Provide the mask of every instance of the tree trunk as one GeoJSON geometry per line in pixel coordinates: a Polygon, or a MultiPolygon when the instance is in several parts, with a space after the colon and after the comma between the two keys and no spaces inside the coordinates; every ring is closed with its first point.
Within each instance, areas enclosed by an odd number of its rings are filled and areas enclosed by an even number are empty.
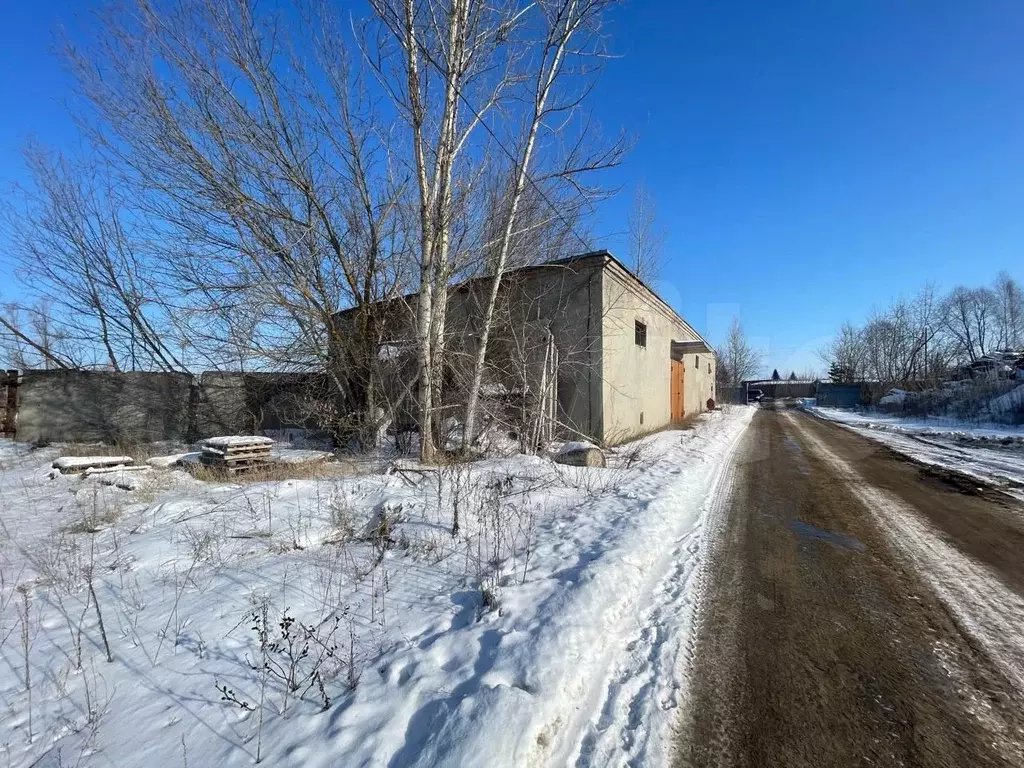
{"type": "MultiPolygon", "coordinates": [[[[539,129],[542,123],[551,89],[558,75],[566,49],[580,20],[570,9],[565,15],[564,26],[560,35],[555,38],[557,42],[550,63],[544,55],[538,72],[533,115],[521,156],[509,208],[508,217],[503,230],[501,244],[491,284],[475,361],[465,414],[462,444],[462,450],[467,450],[473,439],[476,426],[480,392],[495,309],[503,273],[506,269],[520,203],[528,180],[528,172],[531,162],[539,129]]],[[[569,2],[574,10],[576,2],[569,2]]]]}

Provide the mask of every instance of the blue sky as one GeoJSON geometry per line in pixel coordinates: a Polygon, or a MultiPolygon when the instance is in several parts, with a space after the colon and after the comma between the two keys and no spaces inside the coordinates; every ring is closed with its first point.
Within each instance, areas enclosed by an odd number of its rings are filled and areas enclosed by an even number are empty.
{"type": "MultiPolygon", "coordinates": [[[[608,26],[616,59],[609,62],[591,105],[607,133],[624,128],[638,140],[625,165],[606,176],[608,184],[623,187],[619,198],[605,205],[595,226],[599,244],[626,256],[622,234],[634,184],[641,180],[657,200],[661,221],[668,231],[663,294],[716,342],[735,313],[766,352],[765,369],[821,367],[813,353],[846,318],[856,321],[899,294],[911,294],[927,280],[942,286],[989,283],[1001,268],[1024,280],[1024,2],[977,0],[806,0],[802,2],[680,2],[633,0],[615,11],[608,26]]],[[[51,51],[56,23],[78,24],[87,4],[61,0],[5,4],[0,37],[0,183],[24,178],[19,151],[27,137],[72,150],[79,141],[62,105],[69,85],[51,51]]],[[[11,277],[0,275],[0,297],[17,294],[11,277]]]]}

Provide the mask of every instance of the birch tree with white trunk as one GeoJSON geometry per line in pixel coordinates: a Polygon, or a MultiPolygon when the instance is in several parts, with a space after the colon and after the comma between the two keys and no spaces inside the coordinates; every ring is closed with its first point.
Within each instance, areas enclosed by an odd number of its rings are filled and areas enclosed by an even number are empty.
{"type": "Polygon", "coordinates": [[[1024,294],[1019,283],[1010,275],[1004,271],[997,276],[994,288],[996,300],[999,330],[998,344],[1001,349],[1020,350],[1024,345],[1024,294]]]}
{"type": "Polygon", "coordinates": [[[508,42],[519,13],[514,3],[486,3],[481,0],[371,0],[370,4],[382,30],[374,45],[365,45],[364,54],[409,130],[410,167],[415,178],[418,284],[415,302],[415,325],[418,366],[417,402],[420,433],[420,459],[432,463],[437,455],[435,412],[441,404],[444,366],[448,283],[452,274],[452,235],[458,196],[472,186],[466,156],[476,147],[471,140],[487,114],[503,98],[518,51],[508,42]]]}
{"type": "MultiPolygon", "coordinates": [[[[528,57],[526,61],[536,61],[535,69],[523,80],[530,85],[531,105],[511,168],[511,184],[507,198],[500,203],[507,208],[500,218],[503,222],[494,252],[493,262],[487,265],[490,276],[485,306],[483,312],[462,430],[462,450],[468,449],[476,434],[480,394],[502,278],[509,265],[510,255],[519,224],[520,208],[529,185],[537,183],[530,177],[534,170],[539,133],[554,128],[549,122],[554,117],[568,114],[578,107],[590,84],[579,81],[573,60],[597,55],[601,18],[609,3],[577,0],[557,0],[553,2],[539,2],[534,5],[541,15],[543,35],[537,55],[528,57]],[[562,80],[574,80],[575,89],[564,95],[554,93],[562,80]],[[575,45],[581,38],[586,38],[581,45],[575,45]]],[[[600,160],[562,171],[562,180],[617,163],[620,147],[600,155],[600,160]]]]}
{"type": "Polygon", "coordinates": [[[749,342],[738,318],[733,318],[726,340],[724,351],[725,360],[732,387],[739,387],[743,381],[753,378],[760,367],[762,356],[749,342]]]}

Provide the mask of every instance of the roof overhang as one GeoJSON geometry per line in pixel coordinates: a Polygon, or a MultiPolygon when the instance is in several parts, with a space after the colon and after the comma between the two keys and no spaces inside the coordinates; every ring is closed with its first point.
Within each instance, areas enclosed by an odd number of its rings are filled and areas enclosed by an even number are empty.
{"type": "Polygon", "coordinates": [[[703,340],[689,341],[677,341],[673,340],[671,343],[671,358],[678,361],[688,354],[714,354],[714,350],[703,340]]]}

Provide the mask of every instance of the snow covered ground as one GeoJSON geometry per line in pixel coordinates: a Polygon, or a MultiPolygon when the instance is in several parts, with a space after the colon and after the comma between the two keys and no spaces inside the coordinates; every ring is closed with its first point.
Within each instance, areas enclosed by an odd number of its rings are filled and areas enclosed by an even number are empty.
{"type": "Polygon", "coordinates": [[[996,485],[1024,500],[1024,428],[1001,425],[981,425],[940,418],[903,419],[877,414],[811,406],[807,409],[823,418],[840,423],[901,453],[926,463],[953,469],[996,485]]]}
{"type": "Polygon", "coordinates": [[[268,765],[665,765],[676,713],[685,695],[686,651],[700,564],[702,527],[753,409],[744,407],[706,415],[693,430],[659,433],[617,452],[606,469],[565,467],[538,457],[516,456],[434,471],[407,465],[392,474],[345,477],[325,464],[303,480],[205,483],[177,468],[139,473],[131,491],[102,483],[101,476],[56,475],[49,469],[57,450],[0,442],[0,759],[11,765],[246,765],[259,758],[268,765]]]}
{"type": "Polygon", "coordinates": [[[904,418],[887,414],[816,406],[811,399],[807,406],[809,410],[827,419],[868,429],[887,431],[940,436],[966,441],[975,440],[983,442],[990,441],[1024,441],[1024,426],[1017,427],[999,424],[989,424],[970,422],[949,418],[932,416],[926,417],[904,418]]]}

